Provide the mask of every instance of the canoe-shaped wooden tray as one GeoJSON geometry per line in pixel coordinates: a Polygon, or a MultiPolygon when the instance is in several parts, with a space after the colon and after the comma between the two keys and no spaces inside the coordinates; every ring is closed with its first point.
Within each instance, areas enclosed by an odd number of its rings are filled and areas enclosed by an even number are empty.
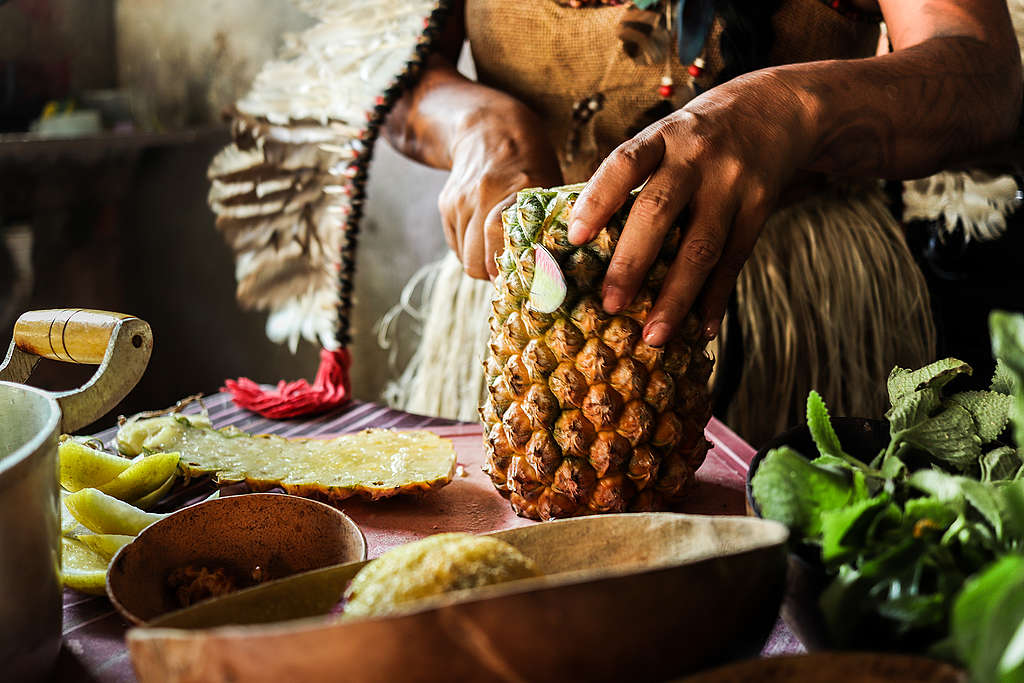
{"type": "Polygon", "coordinates": [[[416,603],[405,613],[385,617],[347,620],[328,613],[363,562],[318,570],[268,583],[163,616],[128,633],[128,645],[140,681],[437,681],[662,681],[726,660],[758,653],[777,615],[785,580],[787,529],[776,522],[743,517],[718,517],[663,513],[642,513],[586,517],[545,523],[492,533],[534,559],[544,576],[474,590],[451,593],[416,603]]]}

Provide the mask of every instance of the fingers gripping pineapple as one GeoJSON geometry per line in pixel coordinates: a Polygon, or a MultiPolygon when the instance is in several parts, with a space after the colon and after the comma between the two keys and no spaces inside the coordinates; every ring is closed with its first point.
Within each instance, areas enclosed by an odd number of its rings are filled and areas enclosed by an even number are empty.
{"type": "Polygon", "coordinates": [[[598,290],[631,204],[624,206],[593,242],[576,248],[567,239],[567,216],[582,186],[520,191],[515,204],[503,213],[505,236],[490,319],[491,334],[487,361],[488,396],[480,412],[485,424],[486,472],[518,514],[539,520],[600,512],[664,509],[681,498],[710,447],[702,431],[711,414],[707,383],[714,363],[706,351],[697,320],[691,313],[681,333],[661,349],[646,345],[640,332],[681,239],[678,226],[666,238],[662,252],[632,305],[613,317],[602,310],[598,290]]]}

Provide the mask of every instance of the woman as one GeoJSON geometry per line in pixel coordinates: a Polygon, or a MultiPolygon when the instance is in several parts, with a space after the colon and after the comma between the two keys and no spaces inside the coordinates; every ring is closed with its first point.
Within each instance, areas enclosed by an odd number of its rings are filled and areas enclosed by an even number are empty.
{"type": "MultiPolygon", "coordinates": [[[[633,188],[642,186],[602,286],[603,306],[612,313],[629,304],[671,223],[681,216],[687,232],[643,333],[648,344],[662,345],[691,309],[698,311],[708,340],[726,331],[725,360],[717,381],[733,399],[726,419],[753,443],[796,421],[808,388],[819,388],[836,412],[871,415],[884,410],[884,376],[893,364],[920,365],[935,353],[927,290],[875,178],[915,178],[976,154],[1009,137],[1017,125],[1021,100],[1021,61],[1005,3],[1000,0],[850,1],[717,2],[714,22],[701,23],[700,3],[692,0],[678,32],[700,44],[696,61],[686,64],[674,56],[675,39],[666,61],[642,65],[623,52],[620,36],[630,39],[627,13],[640,10],[613,2],[538,0],[465,0],[457,5],[442,42],[417,85],[400,100],[387,121],[386,136],[400,151],[418,161],[452,171],[439,200],[446,236],[468,275],[482,279],[495,276],[494,254],[501,249],[500,212],[520,188],[590,180],[574,210],[569,239],[579,244],[594,236],[633,188]],[[480,82],[463,77],[454,66],[464,38],[469,39],[480,82]],[[879,13],[885,21],[892,52],[875,56],[879,13]],[[735,288],[733,330],[721,325],[735,288]],[[729,357],[738,345],[743,359],[729,357]]],[[[656,32],[676,23],[640,14],[656,32]]],[[[648,9],[671,13],[676,3],[661,2],[648,9]]]]}

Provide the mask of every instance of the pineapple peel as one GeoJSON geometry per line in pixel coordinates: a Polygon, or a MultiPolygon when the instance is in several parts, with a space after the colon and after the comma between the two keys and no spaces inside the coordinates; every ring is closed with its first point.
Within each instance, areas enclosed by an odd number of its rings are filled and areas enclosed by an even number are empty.
{"type": "Polygon", "coordinates": [[[535,310],[541,313],[551,313],[557,310],[565,300],[567,292],[567,285],[563,274],[556,260],[546,248],[539,244],[534,244],[535,258],[535,270],[529,293],[529,305],[535,310]]]}
{"type": "Polygon", "coordinates": [[[118,432],[119,448],[130,455],[143,449],[172,450],[181,454],[181,467],[190,475],[213,474],[218,483],[246,482],[253,490],[263,491],[279,487],[292,494],[337,502],[353,495],[375,500],[400,494],[432,490],[448,484],[454,475],[456,460],[452,443],[427,431],[398,431],[375,429],[329,439],[288,439],[273,435],[251,435],[232,428],[217,429],[180,415],[130,420],[118,432]]]}

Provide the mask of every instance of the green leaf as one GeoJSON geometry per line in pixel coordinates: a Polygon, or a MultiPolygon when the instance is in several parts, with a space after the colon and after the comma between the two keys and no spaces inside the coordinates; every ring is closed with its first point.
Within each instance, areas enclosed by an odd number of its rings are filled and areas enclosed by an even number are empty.
{"type": "Polygon", "coordinates": [[[847,461],[842,458],[831,455],[822,455],[810,461],[815,466],[826,468],[830,468],[838,472],[851,472],[855,468],[847,461]]]}
{"type": "Polygon", "coordinates": [[[904,632],[914,627],[922,627],[939,624],[946,618],[947,608],[945,596],[938,594],[928,594],[926,595],[903,595],[881,601],[878,606],[878,613],[899,623],[899,630],[904,632]]]}
{"type": "Polygon", "coordinates": [[[951,616],[951,629],[958,656],[968,667],[972,680],[982,683],[1001,681],[1024,681],[1019,644],[1021,626],[1024,622],[1024,557],[1012,555],[1003,558],[993,564],[982,573],[968,581],[954,603],[951,616]]]}
{"type": "Polygon", "coordinates": [[[892,431],[893,441],[908,443],[928,452],[935,458],[962,470],[976,464],[981,454],[981,440],[977,434],[974,421],[969,412],[957,404],[950,404],[935,416],[901,430],[892,431]]]}
{"type": "Polygon", "coordinates": [[[1002,680],[1011,680],[1015,681],[1024,679],[1024,617],[1022,619],[999,661],[998,670],[999,675],[1002,680]]]}
{"type": "Polygon", "coordinates": [[[815,466],[791,448],[783,447],[771,450],[758,468],[752,480],[752,490],[764,517],[782,522],[798,533],[810,540],[815,540],[821,535],[821,514],[856,502],[867,495],[862,480],[859,486],[848,477],[829,469],[815,466]]]}
{"type": "Polygon", "coordinates": [[[850,646],[859,636],[863,637],[859,626],[864,614],[871,610],[874,602],[869,594],[871,582],[863,578],[859,572],[849,565],[842,565],[838,573],[822,593],[818,603],[831,639],[838,647],[850,646]]]}
{"type": "Polygon", "coordinates": [[[897,367],[893,368],[887,381],[887,385],[890,401],[894,405],[905,396],[926,388],[939,389],[960,374],[970,375],[973,369],[966,363],[954,358],[947,358],[935,362],[917,370],[913,371],[897,367]]]}
{"type": "Polygon", "coordinates": [[[964,478],[959,478],[960,487],[966,499],[983,517],[993,529],[997,540],[1003,540],[1003,522],[1000,510],[1000,505],[993,487],[972,479],[964,478]]]}
{"type": "Polygon", "coordinates": [[[822,532],[822,560],[829,564],[855,554],[866,543],[869,529],[879,512],[891,505],[889,496],[883,494],[874,498],[861,500],[851,505],[823,512],[821,516],[822,532]]]}
{"type": "Polygon", "coordinates": [[[995,311],[990,314],[989,322],[994,356],[1003,364],[1003,373],[1012,378],[1008,383],[1011,387],[1014,403],[1010,413],[1010,419],[1014,426],[1014,436],[1016,444],[1020,447],[1024,447],[1024,315],[995,311]]]}
{"type": "Polygon", "coordinates": [[[990,482],[1015,479],[1021,469],[1022,462],[1017,450],[1009,446],[1002,446],[983,454],[980,459],[981,481],[990,482]]]}
{"type": "Polygon", "coordinates": [[[913,427],[929,418],[931,414],[941,405],[941,395],[938,389],[932,388],[927,388],[919,391],[903,395],[893,403],[886,416],[890,423],[890,431],[893,435],[913,427]]]}
{"type": "Polygon", "coordinates": [[[936,470],[919,470],[911,475],[908,479],[910,486],[928,494],[933,498],[945,504],[957,502],[963,500],[963,493],[958,477],[936,470]]]}
{"type": "Polygon", "coordinates": [[[916,538],[920,538],[932,532],[940,536],[945,532],[958,516],[958,511],[946,503],[936,498],[927,497],[908,500],[904,508],[904,525],[916,538]]]}
{"type": "Polygon", "coordinates": [[[1011,395],[1015,393],[1017,384],[1016,377],[1009,369],[1002,359],[997,358],[995,370],[990,386],[990,390],[996,392],[1004,394],[1011,395]]]}
{"type": "Polygon", "coordinates": [[[1024,541],[1024,481],[1017,480],[1012,482],[1004,482],[997,486],[997,498],[1003,519],[1006,538],[1010,541],[1009,545],[1019,548],[1024,541]]]}
{"type": "Polygon", "coordinates": [[[1010,396],[992,391],[963,391],[948,397],[948,400],[958,404],[970,413],[977,427],[977,432],[983,443],[989,443],[998,438],[1009,422],[1009,413],[1013,400],[1010,396]]]}
{"type": "Polygon", "coordinates": [[[900,458],[893,453],[886,453],[883,458],[881,468],[881,472],[884,477],[891,480],[897,478],[903,473],[907,471],[906,466],[900,458]]]}
{"type": "Polygon", "coordinates": [[[843,459],[847,457],[840,444],[837,436],[831,424],[829,412],[822,397],[815,391],[811,390],[808,395],[806,409],[806,417],[809,431],[820,454],[843,459]]]}

